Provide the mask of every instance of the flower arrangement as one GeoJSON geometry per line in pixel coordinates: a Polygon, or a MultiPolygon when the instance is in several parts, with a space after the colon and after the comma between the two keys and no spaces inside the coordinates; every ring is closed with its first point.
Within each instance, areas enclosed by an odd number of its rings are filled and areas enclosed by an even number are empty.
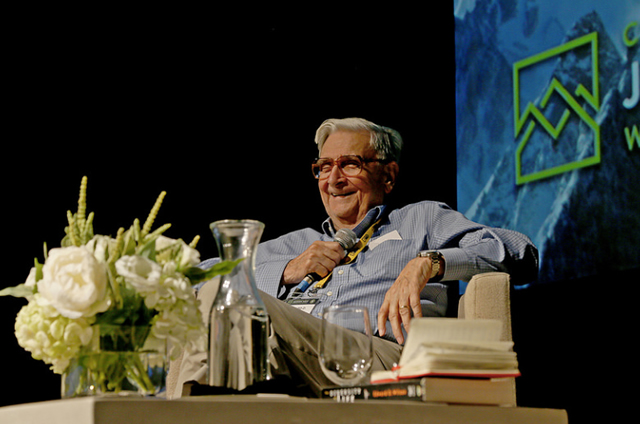
{"type": "Polygon", "coordinates": [[[170,346],[170,358],[176,358],[182,349],[193,351],[205,349],[207,332],[191,285],[231,271],[237,263],[223,262],[208,270],[198,269],[199,254],[195,247],[199,239],[198,235],[190,244],[161,235],[171,226],[166,224],[152,231],[153,225],[166,193],[161,192],[143,225],[136,219],[128,230],[120,227],[115,238],[93,234],[93,213],[86,214],[87,177],[81,182],[77,213],[67,212],[68,225],[60,247],[49,250],[44,246],[45,259],[43,265],[36,260],[24,284],[2,290],[0,294],[26,298],[28,302],[17,314],[15,332],[18,343],[35,358],[49,364],[55,373],[63,374],[72,360],[90,347],[98,327],[117,328],[124,326],[146,326],[150,330],[141,337],[125,339],[125,345],[116,347],[121,350],[140,350],[155,346],[170,346]]]}

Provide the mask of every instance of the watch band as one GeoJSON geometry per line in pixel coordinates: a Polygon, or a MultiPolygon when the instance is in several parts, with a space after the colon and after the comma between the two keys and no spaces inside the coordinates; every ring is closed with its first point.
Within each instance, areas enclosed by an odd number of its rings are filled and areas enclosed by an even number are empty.
{"type": "Polygon", "coordinates": [[[430,257],[432,266],[431,269],[430,281],[437,277],[441,267],[442,263],[442,256],[440,252],[436,250],[426,250],[418,252],[417,257],[430,257]]]}

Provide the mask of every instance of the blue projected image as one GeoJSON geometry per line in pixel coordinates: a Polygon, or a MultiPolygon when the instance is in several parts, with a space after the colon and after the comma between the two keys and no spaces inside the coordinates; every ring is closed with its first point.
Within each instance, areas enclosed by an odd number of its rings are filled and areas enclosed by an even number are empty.
{"type": "Polygon", "coordinates": [[[640,0],[590,1],[552,0],[456,0],[454,4],[456,56],[456,113],[458,209],[474,221],[520,231],[530,236],[540,251],[540,282],[566,280],[618,270],[640,268],[640,186],[640,107],[638,103],[638,64],[640,60],[640,0]]]}

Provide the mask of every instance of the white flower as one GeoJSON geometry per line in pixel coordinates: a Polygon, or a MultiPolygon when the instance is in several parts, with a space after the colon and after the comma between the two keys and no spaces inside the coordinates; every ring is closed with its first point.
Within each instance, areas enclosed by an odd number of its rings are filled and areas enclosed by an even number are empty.
{"type": "MultiPolygon", "coordinates": [[[[81,347],[87,345],[91,341],[93,333],[91,325],[93,319],[80,318],[73,320],[60,315],[52,306],[41,306],[41,302],[35,301],[29,303],[20,310],[17,316],[15,326],[15,334],[20,346],[31,353],[34,358],[51,365],[51,369],[56,373],[61,374],[67,367],[71,359],[77,355],[81,347]]],[[[37,294],[33,297],[37,298],[41,295],[37,294]]]]}
{"type": "Polygon", "coordinates": [[[157,290],[162,274],[162,268],[156,263],[147,258],[135,255],[133,256],[124,256],[117,260],[115,264],[116,270],[125,280],[141,293],[148,293],[157,290]]]}
{"type": "Polygon", "coordinates": [[[111,237],[99,235],[95,235],[86,245],[88,249],[92,252],[98,261],[102,262],[106,262],[108,258],[109,250],[115,247],[115,241],[111,237]]]}
{"type": "Polygon", "coordinates": [[[150,344],[169,341],[171,346],[171,357],[175,358],[183,347],[189,351],[203,350],[205,348],[207,332],[198,307],[194,292],[189,281],[182,273],[178,272],[175,262],[169,260],[162,266],[146,258],[139,256],[124,256],[115,263],[116,271],[144,297],[145,305],[151,309],[155,309],[159,313],[153,318],[152,336],[153,340],[147,340],[150,344]]]}
{"type": "MultiPolygon", "coordinates": [[[[183,241],[181,240],[175,240],[162,235],[157,238],[156,243],[156,250],[160,251],[167,248],[176,243],[180,246],[182,257],[181,255],[180,268],[194,266],[200,263],[200,255],[197,250],[192,248],[183,241]]],[[[161,258],[159,258],[160,262],[164,262],[166,259],[162,256],[165,256],[160,254],[161,258]]]]}
{"type": "Polygon", "coordinates": [[[51,305],[62,315],[68,318],[93,317],[96,313],[106,311],[110,305],[110,300],[107,294],[108,278],[105,264],[98,261],[86,247],[68,246],[70,247],[51,249],[42,270],[43,277],[37,284],[39,296],[38,303],[43,306],[51,305]]]}
{"type": "Polygon", "coordinates": [[[197,307],[195,297],[187,301],[179,300],[170,308],[162,310],[155,318],[152,334],[156,339],[169,341],[171,347],[170,358],[175,359],[180,353],[182,348],[191,353],[206,350],[206,345],[207,331],[200,313],[197,307]]]}
{"type": "Polygon", "coordinates": [[[25,286],[32,288],[36,287],[36,268],[32,267],[27,278],[25,282],[25,286]]]}

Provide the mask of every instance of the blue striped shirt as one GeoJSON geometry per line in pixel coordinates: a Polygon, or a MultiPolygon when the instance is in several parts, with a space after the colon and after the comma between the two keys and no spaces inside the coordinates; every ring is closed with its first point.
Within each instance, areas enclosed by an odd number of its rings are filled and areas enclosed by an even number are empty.
{"type": "MultiPolygon", "coordinates": [[[[393,210],[385,216],[385,207],[375,207],[354,230],[359,237],[378,217],[383,217],[367,246],[352,263],[337,266],[328,282],[315,292],[308,290],[301,297],[319,299],[310,314],[320,318],[323,308],[333,305],[363,305],[369,308],[373,333],[377,334],[377,314],[383,302],[385,294],[405,266],[422,250],[439,250],[445,258],[445,273],[442,281],[468,280],[475,274],[494,271],[510,272],[513,281],[528,283],[537,277],[537,250],[528,237],[515,231],[488,227],[468,220],[460,213],[439,202],[424,201],[393,210]]],[[[283,298],[287,293],[280,283],[282,274],[288,262],[302,253],[315,241],[332,241],[335,232],[328,218],[322,225],[322,232],[309,228],[292,232],[259,245],[256,256],[256,282],[259,289],[275,297],[283,298]]],[[[447,294],[446,285],[441,283],[428,283],[421,293],[423,316],[444,316],[447,306],[447,294]]],[[[385,337],[395,341],[389,322],[385,337]]]]}

